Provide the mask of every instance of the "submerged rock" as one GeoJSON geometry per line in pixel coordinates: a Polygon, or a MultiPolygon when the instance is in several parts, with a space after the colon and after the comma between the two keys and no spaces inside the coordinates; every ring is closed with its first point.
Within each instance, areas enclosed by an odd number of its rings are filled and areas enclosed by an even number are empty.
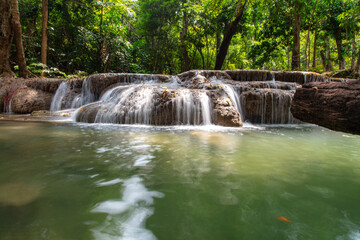
{"type": "Polygon", "coordinates": [[[10,182],[12,183],[1,184],[0,187],[0,204],[7,206],[12,206],[19,207],[24,206],[33,202],[37,199],[38,199],[41,193],[41,186],[23,182],[10,182]]]}
{"type": "Polygon", "coordinates": [[[360,134],[360,80],[356,81],[352,81],[347,83],[336,82],[324,83],[312,83],[306,84],[301,88],[296,91],[291,107],[292,112],[295,117],[303,121],[316,124],[335,130],[358,134],[360,134]]]}

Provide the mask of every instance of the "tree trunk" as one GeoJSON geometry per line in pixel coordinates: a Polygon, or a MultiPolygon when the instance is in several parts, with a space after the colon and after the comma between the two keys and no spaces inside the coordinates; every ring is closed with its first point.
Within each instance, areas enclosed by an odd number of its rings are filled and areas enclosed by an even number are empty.
{"type": "MultiPolygon", "coordinates": [[[[354,72],[359,72],[360,68],[360,48],[359,46],[359,50],[357,62],[354,70],[356,71],[354,72]]],[[[360,11],[360,0],[358,1],[359,9],[359,13],[360,11]]]]}
{"type": "Polygon", "coordinates": [[[42,62],[45,66],[47,63],[47,31],[48,13],[48,0],[42,0],[42,35],[41,54],[41,64],[42,62]]]}
{"type": "Polygon", "coordinates": [[[342,28],[340,27],[337,28],[335,39],[336,41],[338,55],[339,69],[345,69],[345,60],[343,56],[342,35],[341,37],[342,28]]]}
{"type": "Polygon", "coordinates": [[[305,53],[304,51],[305,55],[304,53],[305,61],[305,69],[308,70],[308,62],[310,62],[310,54],[308,54],[308,47],[310,44],[310,32],[308,29],[307,34],[305,46],[305,53]]]}
{"type": "Polygon", "coordinates": [[[323,66],[324,67],[324,71],[333,71],[333,68],[331,60],[331,53],[329,49],[329,40],[327,37],[325,40],[326,45],[326,49],[320,52],[323,66]]]}
{"type": "Polygon", "coordinates": [[[360,47],[359,50],[357,62],[355,68],[355,72],[359,72],[360,68],[360,47]]]}
{"type": "Polygon", "coordinates": [[[184,10],[183,17],[183,28],[181,33],[180,31],[181,49],[181,50],[184,62],[184,66],[182,70],[183,72],[191,70],[190,69],[190,61],[187,49],[185,40],[187,35],[188,27],[188,17],[186,12],[184,10]]]}
{"type": "Polygon", "coordinates": [[[23,48],[22,37],[22,33],[20,20],[20,16],[18,6],[18,0],[10,0],[11,11],[12,21],[12,27],[14,34],[14,40],[15,42],[17,59],[19,67],[19,76],[25,78],[32,76],[30,72],[27,67],[25,56],[23,48]]]}
{"type": "Polygon", "coordinates": [[[230,45],[232,37],[235,35],[238,24],[239,24],[244,12],[247,2],[247,0],[241,1],[243,0],[239,0],[235,10],[235,18],[228,26],[218,52],[217,53],[215,66],[215,70],[221,70],[222,67],[228,51],[228,49],[230,45]]]}
{"type": "Polygon", "coordinates": [[[352,41],[351,57],[351,65],[350,63],[351,67],[350,67],[353,71],[355,68],[355,60],[356,56],[355,51],[356,51],[355,38],[353,38],[352,41]]]}
{"type": "Polygon", "coordinates": [[[13,37],[11,29],[11,23],[10,4],[9,0],[0,0],[0,77],[15,77],[15,75],[12,71],[10,65],[10,52],[12,39],[13,37]]]}
{"type": "Polygon", "coordinates": [[[300,8],[298,0],[295,1],[294,14],[293,26],[294,36],[293,42],[292,57],[292,70],[300,70],[300,39],[301,21],[301,17],[300,8]]]}
{"type": "Polygon", "coordinates": [[[313,62],[312,67],[315,68],[316,68],[316,56],[317,40],[317,31],[315,31],[314,36],[313,55],[313,62]]]}

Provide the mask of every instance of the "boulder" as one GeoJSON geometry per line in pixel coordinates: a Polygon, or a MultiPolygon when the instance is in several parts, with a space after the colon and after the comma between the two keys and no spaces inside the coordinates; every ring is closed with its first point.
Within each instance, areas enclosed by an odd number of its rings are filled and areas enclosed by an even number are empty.
{"type": "Polygon", "coordinates": [[[7,92],[5,88],[0,88],[0,112],[2,112],[4,108],[4,104],[5,98],[7,94],[7,92]]]}
{"type": "Polygon", "coordinates": [[[103,74],[98,74],[90,75],[86,80],[90,86],[89,85],[90,90],[96,97],[98,99],[102,92],[110,86],[115,84],[122,83],[139,83],[152,81],[153,82],[166,82],[172,77],[168,75],[154,74],[144,74],[122,73],[105,73],[103,74]]]}
{"type": "Polygon", "coordinates": [[[12,112],[24,114],[33,112],[34,111],[42,110],[46,110],[50,109],[51,102],[52,100],[53,94],[39,90],[37,90],[30,88],[25,87],[17,90],[14,94],[12,100],[12,112]]]}
{"type": "Polygon", "coordinates": [[[305,122],[313,123],[322,126],[335,130],[347,132],[356,134],[360,134],[360,80],[355,81],[345,82],[337,82],[321,83],[317,82],[305,84],[302,88],[297,89],[291,106],[291,111],[295,117],[305,122]]]}

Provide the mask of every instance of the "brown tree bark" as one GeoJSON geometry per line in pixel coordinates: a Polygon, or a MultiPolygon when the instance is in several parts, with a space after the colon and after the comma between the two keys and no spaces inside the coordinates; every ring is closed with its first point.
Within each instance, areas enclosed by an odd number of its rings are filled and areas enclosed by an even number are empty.
{"type": "Polygon", "coordinates": [[[301,21],[301,17],[300,8],[298,0],[295,1],[294,11],[293,30],[293,38],[292,59],[292,64],[291,69],[294,70],[300,70],[300,39],[301,21]]]}
{"type": "Polygon", "coordinates": [[[20,20],[20,16],[18,6],[18,0],[10,0],[12,29],[14,33],[14,43],[15,41],[17,59],[19,67],[19,76],[25,78],[32,76],[30,72],[27,67],[25,56],[23,48],[22,37],[22,33],[20,20]]]}
{"type": "Polygon", "coordinates": [[[313,51],[313,60],[312,67],[315,68],[316,66],[316,56],[317,40],[317,29],[314,34],[314,38],[313,51]]]}
{"type": "MultiPolygon", "coordinates": [[[[356,71],[354,72],[359,72],[360,68],[360,48],[359,46],[359,50],[357,62],[354,70],[356,71]]],[[[359,9],[359,13],[360,11],[360,0],[358,1],[359,9]]]]}
{"type": "Polygon", "coordinates": [[[15,77],[15,75],[12,71],[10,65],[10,54],[11,44],[13,36],[11,27],[11,23],[10,2],[7,0],[0,0],[0,77],[15,77]]]}
{"type": "Polygon", "coordinates": [[[359,52],[357,62],[354,70],[355,72],[359,72],[360,68],[360,49],[359,47],[359,52]]]}
{"type": "MultiPolygon", "coordinates": [[[[306,70],[308,70],[310,65],[310,58],[311,53],[310,40],[310,34],[311,28],[313,25],[314,19],[314,15],[317,5],[318,0],[316,0],[312,10],[311,22],[310,22],[307,34],[306,44],[305,51],[306,66],[306,70]]],[[[314,38],[316,38],[315,36],[314,38]]],[[[316,36],[316,33],[315,34],[316,36]]]]}
{"type": "Polygon", "coordinates": [[[335,37],[337,48],[338,55],[339,69],[345,69],[345,60],[343,56],[342,35],[341,37],[342,28],[340,27],[338,27],[337,30],[335,37]]]}
{"type": "Polygon", "coordinates": [[[225,33],[223,39],[216,57],[215,70],[221,70],[222,67],[226,57],[231,41],[232,37],[235,35],[238,24],[239,24],[244,12],[247,2],[247,0],[238,0],[237,5],[235,11],[235,20],[231,21],[227,28],[225,33]]]}
{"type": "Polygon", "coordinates": [[[324,67],[324,71],[332,71],[334,70],[332,65],[331,58],[331,53],[329,47],[329,38],[326,38],[325,41],[326,45],[326,49],[320,52],[323,66],[324,67]]]}
{"type": "Polygon", "coordinates": [[[184,62],[183,68],[182,70],[183,72],[191,70],[190,69],[190,61],[187,49],[185,40],[187,35],[188,27],[188,17],[186,12],[184,10],[183,15],[183,28],[181,33],[180,31],[181,49],[181,50],[184,62]]]}
{"type": "Polygon", "coordinates": [[[41,54],[41,63],[45,64],[46,66],[47,62],[47,32],[48,14],[48,0],[42,0],[42,35],[41,54]]]}

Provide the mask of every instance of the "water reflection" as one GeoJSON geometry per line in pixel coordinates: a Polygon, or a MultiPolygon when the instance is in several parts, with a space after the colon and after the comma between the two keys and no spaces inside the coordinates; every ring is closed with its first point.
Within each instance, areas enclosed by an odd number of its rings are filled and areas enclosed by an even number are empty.
{"type": "Polygon", "coordinates": [[[121,200],[107,200],[96,205],[92,212],[97,213],[104,213],[109,214],[101,225],[93,229],[92,229],[95,239],[130,239],[149,240],[156,239],[152,232],[145,228],[146,219],[154,213],[152,207],[155,198],[160,198],[164,196],[162,193],[155,191],[149,191],[142,183],[143,179],[136,175],[124,181],[123,185],[124,187],[121,200]]]}
{"type": "Polygon", "coordinates": [[[152,239],[296,239],[357,239],[360,222],[359,192],[360,154],[360,138],[313,127],[294,126],[293,128],[265,127],[242,130],[191,128],[161,128],[118,126],[108,125],[24,123],[1,122],[0,129],[0,236],[4,239],[152,239]],[[33,192],[19,197],[27,203],[10,203],[3,199],[2,192],[8,193],[7,184],[13,189],[20,189],[22,193],[33,192]],[[278,221],[277,216],[284,216],[290,220],[291,224],[278,221]],[[22,183],[25,187],[10,185],[22,183]],[[29,202],[25,199],[33,195],[29,202]]]}

